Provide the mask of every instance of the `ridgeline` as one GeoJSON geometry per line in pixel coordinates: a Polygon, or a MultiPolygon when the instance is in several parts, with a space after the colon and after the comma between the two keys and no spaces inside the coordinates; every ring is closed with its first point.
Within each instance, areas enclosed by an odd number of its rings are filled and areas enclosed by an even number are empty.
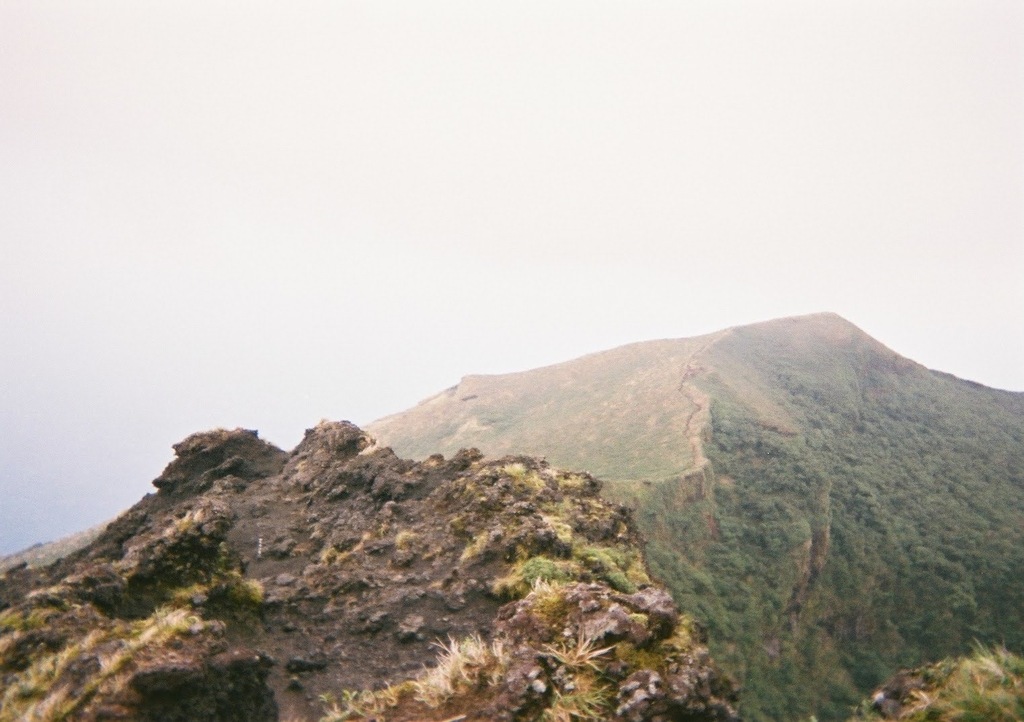
{"type": "Polygon", "coordinates": [[[606,719],[627,722],[661,719],[735,721],[735,689],[709,658],[704,633],[649,576],[629,511],[599,498],[600,483],[588,474],[560,471],[527,456],[486,460],[475,449],[415,462],[401,459],[347,422],[322,422],[289,454],[259,439],[255,432],[219,430],[195,434],[175,446],[176,457],[153,483],[158,489],[107,526],[94,541],[49,567],[18,565],[0,576],[0,721],[123,720],[150,722],[268,722],[272,720],[467,720],[606,719]]]}
{"type": "Polygon", "coordinates": [[[1024,437],[1024,394],[996,390],[928,369],[897,354],[835,314],[819,314],[734,328],[698,338],[642,342],[524,373],[470,377],[412,409],[368,425],[373,435],[412,458],[472,446],[488,454],[525,453],[542,456],[557,466],[586,469],[606,481],[605,493],[634,507],[654,575],[666,581],[680,607],[708,625],[714,657],[742,683],[741,713],[750,720],[845,719],[857,703],[898,669],[968,652],[973,642],[1024,650],[1024,437]]]}

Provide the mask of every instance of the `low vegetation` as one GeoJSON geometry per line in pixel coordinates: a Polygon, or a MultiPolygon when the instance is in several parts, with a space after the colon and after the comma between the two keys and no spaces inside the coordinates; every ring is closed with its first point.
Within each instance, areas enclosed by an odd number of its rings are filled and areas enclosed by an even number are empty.
{"type": "Polygon", "coordinates": [[[915,671],[901,673],[876,693],[873,699],[863,702],[856,717],[860,720],[902,720],[906,722],[1013,722],[1024,719],[1024,659],[1000,647],[988,648],[978,647],[970,656],[950,658],[915,671]]]}
{"type": "Polygon", "coordinates": [[[491,642],[477,635],[436,644],[437,658],[418,677],[375,691],[344,691],[339,697],[326,695],[323,722],[378,719],[451,720],[455,711],[471,709],[487,718],[550,720],[554,722],[649,719],[657,717],[717,720],[734,720],[732,689],[706,662],[705,651],[690,619],[678,617],[666,594],[649,592],[631,597],[613,595],[602,585],[536,581],[529,593],[501,614],[491,642]],[[708,694],[699,702],[684,691],[703,684],[708,694]]]}
{"type": "Polygon", "coordinates": [[[130,676],[130,667],[150,649],[163,648],[172,638],[201,633],[205,627],[202,619],[188,610],[162,607],[146,618],[132,623],[93,617],[91,626],[67,630],[70,634],[53,650],[42,649],[25,657],[16,657],[14,653],[29,639],[22,632],[0,637],[0,668],[16,667],[14,672],[6,676],[6,689],[0,702],[0,722],[35,720],[46,722],[67,719],[97,695],[114,695],[124,688],[130,676]],[[71,667],[85,663],[94,667],[86,680],[76,680],[71,667]]]}

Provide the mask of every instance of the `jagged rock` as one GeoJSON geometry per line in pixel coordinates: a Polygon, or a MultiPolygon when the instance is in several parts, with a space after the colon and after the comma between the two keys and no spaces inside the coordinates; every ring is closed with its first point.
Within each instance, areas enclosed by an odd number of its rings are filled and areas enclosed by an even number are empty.
{"type": "Polygon", "coordinates": [[[291,673],[299,673],[322,670],[327,667],[327,660],[317,657],[312,658],[298,657],[291,657],[285,665],[286,670],[291,673]]]}
{"type": "Polygon", "coordinates": [[[126,591],[127,581],[109,562],[88,567],[83,571],[67,578],[67,584],[74,589],[74,596],[81,602],[92,603],[102,611],[108,612],[117,608],[121,602],[126,591]]]}
{"type": "Polygon", "coordinates": [[[424,626],[425,621],[423,617],[419,615],[407,615],[400,623],[396,634],[400,642],[409,642],[418,639],[423,639],[421,632],[424,626]]]}
{"type": "Polygon", "coordinates": [[[269,665],[260,655],[246,650],[232,650],[215,656],[205,663],[187,662],[171,662],[141,670],[133,675],[129,684],[138,697],[137,718],[144,722],[193,722],[197,720],[215,720],[227,722],[269,722],[278,718],[278,709],[273,694],[266,684],[269,665]]]}
{"type": "Polygon", "coordinates": [[[544,670],[533,653],[525,652],[513,656],[496,699],[487,712],[488,716],[496,721],[501,720],[528,719],[535,717],[543,707],[544,696],[548,689],[547,683],[544,679],[544,670]]]}
{"type": "Polygon", "coordinates": [[[661,677],[657,673],[647,669],[642,669],[629,676],[619,688],[617,698],[618,706],[616,710],[616,715],[627,722],[640,722],[644,720],[653,720],[664,717],[669,712],[663,683],[661,677]]]}
{"type": "Polygon", "coordinates": [[[648,622],[657,634],[666,634],[679,622],[679,615],[677,607],[666,589],[651,586],[642,589],[631,595],[614,597],[635,612],[644,614],[648,616],[648,622]]]}
{"type": "Polygon", "coordinates": [[[670,598],[649,579],[629,512],[598,497],[600,483],[586,475],[566,474],[528,456],[486,460],[475,449],[418,463],[398,458],[348,422],[321,422],[288,455],[245,430],[196,433],[175,446],[176,457],[156,482],[159,492],[147,496],[79,553],[46,570],[11,570],[0,579],[0,682],[6,689],[47,668],[51,683],[23,697],[5,696],[0,720],[29,715],[37,704],[61,708],[66,719],[197,720],[319,719],[325,711],[318,698],[405,680],[438,663],[437,640],[493,639],[497,648],[479,642],[481,679],[469,695],[456,690],[432,707],[401,687],[367,703],[378,719],[535,719],[588,685],[596,685],[609,719],[619,707],[638,720],[655,709],[684,710],[694,719],[729,719],[715,710],[731,710],[732,692],[702,651],[694,623],[680,617],[670,598]],[[662,681],[657,705],[619,689],[645,670],[662,681]],[[601,668],[600,680],[586,671],[601,668]]]}
{"type": "Polygon", "coordinates": [[[885,719],[898,719],[905,707],[910,706],[914,703],[916,695],[925,690],[926,685],[923,674],[919,671],[903,670],[892,677],[872,695],[871,708],[885,719]]]}
{"type": "MultiPolygon", "coordinates": [[[[559,673],[569,667],[600,669],[605,678],[624,678],[615,692],[616,704],[614,718],[628,721],[670,719],[736,720],[736,694],[730,682],[723,677],[691,633],[679,630],[677,609],[666,592],[649,586],[632,595],[617,594],[602,584],[579,584],[553,589],[538,589],[520,601],[499,609],[496,636],[514,646],[517,659],[529,656],[524,650],[531,650],[536,657],[549,659],[544,684],[559,686],[559,673]],[[658,664],[658,669],[643,668],[634,670],[634,659],[658,664]]],[[[519,696],[518,708],[529,704],[529,696],[520,676],[501,696],[502,704],[509,705],[519,696]]]]}
{"type": "Polygon", "coordinates": [[[210,488],[214,481],[230,475],[244,481],[269,476],[280,472],[286,455],[279,449],[259,439],[256,431],[237,429],[233,431],[219,430],[194,434],[173,447],[177,457],[153,483],[162,493],[189,494],[200,493],[210,488]]]}

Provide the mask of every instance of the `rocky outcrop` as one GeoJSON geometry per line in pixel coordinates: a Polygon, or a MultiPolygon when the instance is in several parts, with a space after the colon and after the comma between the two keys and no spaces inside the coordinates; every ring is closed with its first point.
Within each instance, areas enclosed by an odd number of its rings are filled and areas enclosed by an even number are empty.
{"type": "Polygon", "coordinates": [[[520,672],[506,677],[493,710],[494,719],[514,719],[532,706],[534,715],[552,707],[578,711],[583,690],[607,700],[606,718],[625,721],[690,719],[735,720],[735,691],[710,662],[700,637],[688,621],[681,626],[677,608],[668,593],[660,588],[646,587],[633,594],[617,593],[602,584],[572,584],[561,587],[538,586],[524,600],[504,606],[498,613],[496,636],[510,645],[510,669],[520,672]],[[530,685],[514,684],[516,679],[531,679],[530,685]],[[551,700],[543,696],[550,689],[551,700]]]}
{"type": "Polygon", "coordinates": [[[1002,647],[985,648],[979,645],[970,655],[947,658],[929,665],[910,670],[902,670],[888,680],[860,705],[852,720],[903,720],[907,722],[970,720],[1018,720],[1024,718],[1024,659],[1002,647]]]}
{"type": "Polygon", "coordinates": [[[709,660],[700,631],[649,578],[629,511],[599,498],[600,483],[588,475],[563,472],[528,456],[487,460],[472,450],[419,462],[402,460],[349,423],[323,422],[288,455],[245,430],[197,433],[174,447],[177,456],[154,483],[158,489],[109,526],[94,543],[47,570],[14,569],[0,578],[0,720],[31,719],[255,720],[288,719],[536,719],[539,715],[627,720],[734,719],[734,691],[709,660]]]}
{"type": "Polygon", "coordinates": [[[269,444],[260,440],[256,431],[237,429],[233,431],[218,430],[193,434],[174,446],[176,458],[152,484],[162,491],[177,494],[192,494],[204,492],[218,479],[230,478],[240,484],[279,472],[286,458],[285,453],[269,444]]]}

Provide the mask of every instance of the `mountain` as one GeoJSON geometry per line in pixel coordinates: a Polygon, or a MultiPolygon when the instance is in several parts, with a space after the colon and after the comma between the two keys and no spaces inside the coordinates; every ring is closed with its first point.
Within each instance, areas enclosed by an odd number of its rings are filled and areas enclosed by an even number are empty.
{"type": "Polygon", "coordinates": [[[192,435],[174,447],[176,457],[153,483],[158,489],[103,529],[95,540],[51,566],[35,569],[21,563],[0,576],[0,720],[140,720],[146,722],[262,722],[270,720],[463,720],[608,719],[626,722],[661,719],[735,720],[735,689],[710,660],[701,627],[679,611],[665,588],[652,584],[629,511],[599,498],[600,483],[588,474],[565,472],[525,455],[486,460],[477,450],[415,462],[402,459],[347,422],[322,422],[289,454],[259,439],[256,432],[216,430],[192,435]]]}
{"type": "Polygon", "coordinates": [[[474,446],[489,454],[524,453],[543,456],[556,465],[586,469],[606,482],[605,493],[634,507],[654,573],[668,584],[681,608],[708,623],[715,658],[744,684],[741,710],[748,719],[845,718],[861,698],[899,668],[966,652],[973,640],[1024,650],[1024,440],[1024,394],[995,390],[928,369],[899,355],[835,314],[817,314],[733,328],[696,338],[637,343],[544,368],[501,376],[471,376],[411,409],[367,426],[379,441],[410,457],[474,446]]]}
{"type": "Polygon", "coordinates": [[[5,556],[0,556],[0,573],[22,564],[33,567],[39,567],[46,566],[86,546],[97,538],[107,526],[108,521],[82,531],[77,532],[55,541],[35,544],[21,551],[5,556]]]}

